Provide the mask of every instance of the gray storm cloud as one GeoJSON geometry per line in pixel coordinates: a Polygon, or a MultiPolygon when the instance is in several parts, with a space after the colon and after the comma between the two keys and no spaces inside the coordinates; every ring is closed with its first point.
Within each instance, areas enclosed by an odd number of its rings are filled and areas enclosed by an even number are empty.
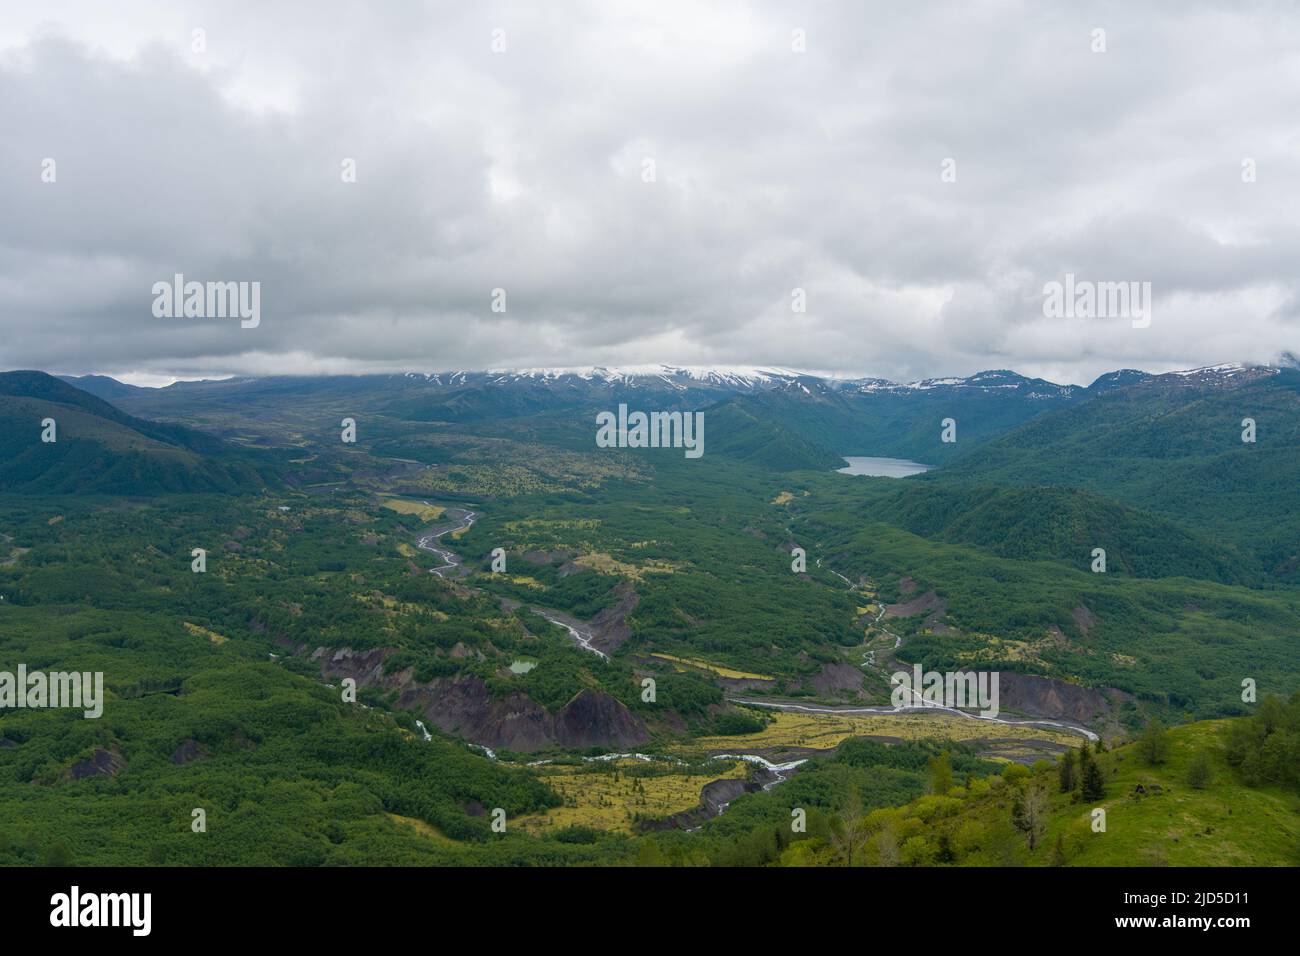
{"type": "Polygon", "coordinates": [[[86,2],[6,7],[0,25],[0,366],[148,377],[649,363],[775,365],[900,379],[1004,367],[1079,383],[1113,367],[1178,368],[1228,361],[1263,361],[1297,347],[1300,163],[1293,121],[1300,113],[1300,13],[1276,4],[738,4],[246,4],[86,2]],[[1096,281],[1150,281],[1155,299],[1152,325],[1044,316],[1042,287],[1068,273],[1096,281]],[[150,288],[179,272],[188,279],[261,282],[262,322],[155,318],[150,288]],[[793,288],[806,291],[807,312],[791,311],[793,288]],[[506,312],[491,310],[496,288],[506,290],[506,312]],[[343,162],[355,161],[356,182],[343,182],[343,162]],[[1243,160],[1254,162],[1255,182],[1243,182],[1243,160]]]}

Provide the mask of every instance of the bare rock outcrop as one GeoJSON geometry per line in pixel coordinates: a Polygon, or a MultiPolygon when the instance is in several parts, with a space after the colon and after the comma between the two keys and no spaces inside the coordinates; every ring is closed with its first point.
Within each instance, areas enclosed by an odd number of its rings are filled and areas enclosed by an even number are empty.
{"type": "Polygon", "coordinates": [[[86,759],[73,764],[66,772],[67,777],[73,780],[80,780],[95,776],[103,776],[112,777],[125,768],[126,762],[122,756],[114,751],[98,748],[86,759]]]}
{"type": "Polygon", "coordinates": [[[180,765],[202,759],[207,756],[204,748],[196,741],[192,739],[187,739],[180,744],[172,754],[169,760],[174,764],[180,765]]]}
{"type": "Polygon", "coordinates": [[[526,694],[517,692],[495,697],[481,678],[472,675],[441,679],[429,685],[411,685],[398,697],[398,707],[418,707],[432,724],[447,732],[492,749],[529,753],[548,749],[629,748],[643,743],[651,737],[645,725],[619,701],[602,692],[584,688],[554,715],[526,694]]]}
{"type": "Polygon", "coordinates": [[[444,678],[426,686],[413,686],[398,698],[398,707],[418,706],[431,723],[445,731],[486,747],[523,752],[534,752],[554,745],[553,718],[546,710],[525,694],[513,693],[495,698],[481,678],[470,675],[453,678],[444,678]]]}
{"type": "Polygon", "coordinates": [[[644,725],[619,701],[599,691],[584,689],[574,696],[556,716],[553,724],[555,741],[562,747],[576,749],[598,746],[622,748],[644,743],[650,736],[644,725]]]}
{"type": "Polygon", "coordinates": [[[1039,676],[1002,671],[999,678],[999,706],[1003,710],[1052,719],[1064,719],[1086,724],[1098,717],[1109,713],[1114,705],[1130,696],[1116,689],[1086,687],[1039,676]]]}
{"type": "Polygon", "coordinates": [[[606,654],[611,654],[629,638],[631,632],[626,620],[627,616],[634,610],[639,601],[639,596],[629,582],[622,582],[614,588],[619,599],[615,604],[599,612],[591,619],[590,626],[594,636],[593,645],[606,654]]]}
{"type": "MultiPolygon", "coordinates": [[[[616,699],[600,691],[584,689],[554,714],[521,691],[495,696],[481,677],[472,674],[441,678],[425,683],[416,681],[412,667],[385,673],[384,664],[395,648],[352,649],[320,647],[309,653],[327,679],[353,678],[359,687],[373,686],[398,693],[397,707],[419,709],[430,723],[444,731],[488,748],[526,753],[552,749],[623,748],[642,744],[651,737],[644,723],[616,699]]],[[[611,613],[601,633],[609,637],[619,625],[626,627],[620,615],[611,613]]],[[[634,592],[619,603],[636,602],[634,592]]]]}

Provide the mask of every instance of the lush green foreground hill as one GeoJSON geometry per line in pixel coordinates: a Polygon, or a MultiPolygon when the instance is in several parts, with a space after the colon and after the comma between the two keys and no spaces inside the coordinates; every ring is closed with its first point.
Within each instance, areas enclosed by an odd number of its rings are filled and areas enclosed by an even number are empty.
{"type": "MultiPolygon", "coordinates": [[[[793,786],[789,794],[806,798],[812,824],[806,834],[790,835],[785,823],[770,822],[766,841],[744,840],[756,856],[749,861],[786,866],[1300,866],[1300,781],[1294,772],[1247,784],[1231,739],[1249,719],[1195,723],[1168,731],[1159,763],[1148,763],[1141,740],[1095,756],[1104,792],[1099,796],[1061,790],[1059,763],[1041,762],[1030,769],[1013,763],[1000,774],[986,775],[948,766],[936,775],[933,756],[926,793],[898,806],[881,806],[874,797],[875,779],[893,772],[877,764],[871,787],[830,773],[831,767],[815,767],[807,776],[839,782],[837,803],[819,806],[815,788],[793,786]]],[[[1292,702],[1289,732],[1276,735],[1292,761],[1297,755],[1296,719],[1300,704],[1292,702]]]]}
{"type": "MultiPolygon", "coordinates": [[[[1145,762],[1139,741],[1096,756],[1103,772],[1105,795],[1097,800],[1080,800],[1074,794],[1060,793],[1054,766],[979,794],[968,794],[933,830],[930,839],[948,838],[960,863],[995,862],[1004,851],[993,838],[1008,822],[1021,839],[1004,861],[1032,865],[1128,866],[1139,865],[1205,866],[1260,865],[1300,865],[1300,792],[1279,782],[1249,787],[1230,764],[1228,744],[1233,721],[1214,721],[1188,725],[1168,731],[1168,754],[1156,765],[1145,762]],[[1014,826],[1015,790],[1042,783],[1049,797],[1044,829],[1030,850],[1026,833],[1014,826]],[[1105,810],[1105,832],[1093,832],[1093,809],[1105,810]],[[1194,783],[1193,767],[1203,761],[1206,768],[1204,781],[1194,783]]],[[[901,811],[903,819],[925,812],[919,803],[901,811]]],[[[1294,736],[1289,746],[1292,759],[1297,757],[1294,736]]]]}

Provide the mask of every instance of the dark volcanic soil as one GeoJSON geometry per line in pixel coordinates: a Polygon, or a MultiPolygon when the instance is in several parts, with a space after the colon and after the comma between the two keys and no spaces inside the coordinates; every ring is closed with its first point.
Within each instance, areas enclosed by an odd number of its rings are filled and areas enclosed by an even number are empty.
{"type": "Polygon", "coordinates": [[[1128,697],[1124,692],[1109,688],[1090,688],[1038,676],[1002,671],[999,678],[999,705],[1003,710],[1051,719],[1061,719],[1089,725],[1097,716],[1109,713],[1113,705],[1128,697]]]}
{"type": "Polygon", "coordinates": [[[382,661],[395,650],[391,648],[366,650],[317,648],[310,656],[321,664],[323,676],[336,680],[351,677],[359,687],[374,686],[399,692],[397,707],[417,707],[432,725],[485,747],[528,753],[555,748],[580,749],[591,747],[628,748],[644,743],[650,736],[644,724],[620,702],[605,693],[584,688],[553,715],[523,692],[494,697],[479,676],[445,677],[423,685],[415,680],[410,668],[385,675],[382,661]]]}
{"type": "Polygon", "coordinates": [[[908,601],[885,606],[885,617],[907,617],[921,613],[930,612],[940,615],[946,613],[947,605],[932,589],[921,596],[908,601]]]}

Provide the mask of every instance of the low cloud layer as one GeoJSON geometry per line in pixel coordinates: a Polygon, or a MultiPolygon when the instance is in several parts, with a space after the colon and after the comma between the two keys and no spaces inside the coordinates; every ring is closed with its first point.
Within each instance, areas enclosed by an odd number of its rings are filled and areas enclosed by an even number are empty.
{"type": "Polygon", "coordinates": [[[904,379],[1005,367],[1069,383],[1118,367],[1164,370],[1299,352],[1300,209],[1300,13],[1281,4],[693,3],[54,3],[0,12],[0,367],[157,378],[253,374],[632,364],[767,365],[904,379]],[[155,317],[152,287],[179,272],[188,279],[261,282],[261,322],[155,317]],[[1087,282],[1151,282],[1152,323],[1139,329],[1127,317],[1055,318],[1044,315],[1042,286],[1071,274],[1087,282]],[[793,289],[805,290],[806,312],[791,311],[793,289]],[[506,312],[493,312],[493,289],[505,289],[506,312]],[[344,161],[355,160],[356,182],[343,182],[344,161]]]}

